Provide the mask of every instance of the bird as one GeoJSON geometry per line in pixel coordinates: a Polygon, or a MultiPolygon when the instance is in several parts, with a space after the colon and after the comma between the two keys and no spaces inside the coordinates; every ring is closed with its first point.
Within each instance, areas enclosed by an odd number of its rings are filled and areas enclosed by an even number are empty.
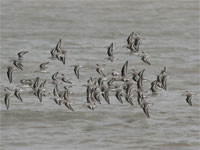
{"type": "Polygon", "coordinates": [[[191,107],[192,105],[192,92],[191,92],[187,90],[183,95],[186,96],[186,101],[191,107]]]}
{"type": "Polygon", "coordinates": [[[65,64],[65,54],[64,54],[61,52],[60,52],[56,54],[56,58],[63,63],[64,66],[65,64]]]}
{"type": "Polygon", "coordinates": [[[135,71],[135,69],[130,70],[133,71],[131,73],[132,75],[132,79],[136,82],[138,82],[139,78],[138,72],[135,71]]]}
{"type": "Polygon", "coordinates": [[[57,75],[58,77],[59,71],[58,71],[52,75],[51,78],[52,79],[51,83],[54,84],[58,84],[59,83],[58,79],[57,75]]]}
{"type": "Polygon", "coordinates": [[[141,106],[141,105],[143,102],[144,98],[143,91],[139,90],[137,90],[137,101],[140,106],[141,106]]]}
{"type": "Polygon", "coordinates": [[[61,80],[65,83],[73,84],[71,83],[73,82],[71,82],[69,77],[65,76],[65,74],[61,74],[61,80]]]}
{"type": "Polygon", "coordinates": [[[83,66],[79,65],[74,65],[74,72],[78,80],[80,76],[79,75],[79,69],[83,66]]]}
{"type": "Polygon", "coordinates": [[[18,60],[23,60],[23,55],[27,54],[29,51],[22,51],[17,54],[18,56],[18,60]]]}
{"type": "Polygon", "coordinates": [[[128,65],[128,61],[126,61],[121,70],[121,80],[123,81],[127,81],[128,80],[127,75],[128,65]]]}
{"type": "Polygon", "coordinates": [[[151,57],[148,55],[142,55],[141,58],[141,60],[145,63],[149,65],[151,65],[151,63],[149,62],[147,58],[151,57]]]}
{"type": "Polygon", "coordinates": [[[107,52],[108,56],[108,61],[109,59],[112,63],[114,61],[113,48],[113,43],[111,43],[111,44],[108,48],[107,52]]]}
{"type": "Polygon", "coordinates": [[[143,74],[145,70],[144,68],[143,70],[138,73],[139,77],[138,81],[137,82],[137,88],[138,90],[142,90],[143,92],[143,81],[142,83],[143,79],[143,74]]]}
{"type": "Polygon", "coordinates": [[[62,100],[59,96],[58,89],[58,85],[56,83],[55,86],[53,90],[53,96],[55,97],[52,98],[56,104],[61,105],[61,100],[62,100]]]}
{"type": "Polygon", "coordinates": [[[166,67],[164,67],[161,71],[159,75],[157,75],[157,86],[164,89],[165,90],[167,90],[167,79],[171,76],[168,75],[166,71],[166,67]]]}
{"type": "Polygon", "coordinates": [[[50,59],[56,59],[56,56],[58,52],[57,52],[56,48],[54,48],[50,51],[51,57],[50,59]]]}
{"type": "Polygon", "coordinates": [[[67,91],[64,91],[64,97],[62,98],[64,98],[61,102],[70,110],[74,112],[74,110],[71,105],[73,103],[69,100],[68,93],[67,91]]]}
{"type": "Polygon", "coordinates": [[[103,72],[104,69],[102,65],[100,64],[96,64],[96,70],[100,75],[105,77],[106,76],[103,72]]]}
{"type": "Polygon", "coordinates": [[[21,79],[20,82],[23,88],[24,87],[32,87],[32,86],[34,82],[32,79],[21,79]]]}
{"type": "Polygon", "coordinates": [[[108,104],[110,104],[109,93],[110,89],[111,90],[108,86],[104,85],[101,85],[100,87],[102,94],[102,95],[104,99],[107,103],[108,104]]]}
{"type": "Polygon", "coordinates": [[[150,105],[154,105],[152,103],[146,102],[144,99],[141,105],[141,109],[142,108],[145,114],[148,118],[150,118],[149,111],[148,110],[150,105]]]}
{"type": "Polygon", "coordinates": [[[57,80],[58,79],[57,76],[59,73],[59,71],[58,71],[51,76],[52,80],[57,80]]]}
{"type": "Polygon", "coordinates": [[[162,77],[161,81],[162,85],[162,86],[166,91],[167,89],[167,80],[169,77],[169,75],[165,74],[163,74],[162,77]]]}
{"type": "Polygon", "coordinates": [[[134,32],[131,32],[127,39],[127,49],[129,47],[132,42],[133,44],[133,38],[134,32]]]}
{"type": "Polygon", "coordinates": [[[60,38],[56,45],[56,47],[55,47],[50,51],[51,57],[51,59],[53,59],[57,58],[57,54],[61,52],[61,40],[60,38]]]}
{"type": "Polygon", "coordinates": [[[151,83],[151,87],[152,95],[156,95],[157,93],[157,80],[156,80],[151,83]]]}
{"type": "Polygon", "coordinates": [[[50,63],[48,62],[46,62],[39,65],[40,71],[41,72],[48,72],[44,69],[48,68],[45,66],[50,63]]]}
{"type": "Polygon", "coordinates": [[[39,83],[39,77],[36,77],[33,83],[31,88],[33,89],[34,93],[35,95],[36,93],[35,92],[37,91],[39,83]]]}
{"type": "Polygon", "coordinates": [[[42,102],[42,98],[43,94],[46,90],[44,87],[44,86],[46,82],[46,79],[44,82],[40,84],[39,88],[37,89],[36,94],[40,102],[42,102]]]}
{"type": "Polygon", "coordinates": [[[57,97],[59,96],[58,91],[58,85],[56,83],[55,86],[53,90],[53,94],[56,98],[57,97]]]}
{"type": "Polygon", "coordinates": [[[96,108],[96,104],[93,100],[92,97],[91,93],[92,94],[93,85],[90,83],[88,83],[86,87],[87,87],[86,92],[86,97],[87,103],[86,101],[85,106],[92,110],[94,110],[95,106],[96,108]]]}
{"type": "Polygon", "coordinates": [[[125,94],[125,99],[129,104],[133,105],[131,93],[131,91],[133,87],[132,87],[134,83],[132,82],[126,82],[126,83],[124,87],[124,88],[126,95],[125,94]]]}
{"type": "Polygon", "coordinates": [[[141,58],[143,62],[144,62],[149,65],[151,65],[151,63],[146,59],[150,56],[142,56],[141,58]]]}
{"type": "Polygon", "coordinates": [[[9,109],[10,99],[13,95],[14,94],[9,91],[10,90],[7,86],[4,90],[5,94],[4,100],[7,110],[9,109]]]}
{"type": "Polygon", "coordinates": [[[56,45],[55,49],[57,52],[61,52],[61,40],[60,38],[56,45]]]}
{"type": "Polygon", "coordinates": [[[20,92],[24,91],[23,90],[19,88],[15,89],[14,95],[17,97],[15,98],[18,98],[22,103],[23,101],[21,97],[20,92]]]}
{"type": "Polygon", "coordinates": [[[10,66],[8,66],[7,69],[8,69],[7,72],[8,79],[10,83],[12,83],[13,77],[12,78],[13,71],[17,68],[10,66]]]}

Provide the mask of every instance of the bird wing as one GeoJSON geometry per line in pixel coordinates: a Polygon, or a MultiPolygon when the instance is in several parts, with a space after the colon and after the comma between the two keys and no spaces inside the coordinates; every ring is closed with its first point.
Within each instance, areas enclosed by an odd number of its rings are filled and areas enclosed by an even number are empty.
{"type": "Polygon", "coordinates": [[[77,78],[79,79],[79,67],[77,66],[74,67],[74,72],[77,78]]]}
{"type": "Polygon", "coordinates": [[[127,72],[128,65],[128,61],[126,61],[121,70],[121,76],[126,76],[127,72]]]}
{"type": "Polygon", "coordinates": [[[12,83],[12,77],[13,69],[12,68],[8,68],[7,75],[10,83],[12,83]]]}
{"type": "Polygon", "coordinates": [[[40,69],[45,69],[47,67],[45,67],[48,63],[49,65],[49,62],[45,62],[45,63],[40,64],[40,69]]]}
{"type": "Polygon", "coordinates": [[[192,106],[192,100],[191,102],[192,96],[190,95],[188,95],[186,99],[187,103],[191,106],[192,106]]]}
{"type": "Polygon", "coordinates": [[[9,109],[9,106],[11,94],[10,93],[6,93],[5,96],[4,100],[5,102],[6,108],[9,109]]]}
{"type": "Polygon", "coordinates": [[[109,55],[107,56],[113,56],[113,43],[111,43],[111,44],[108,48],[107,54],[109,55]]]}
{"type": "Polygon", "coordinates": [[[57,42],[56,48],[55,48],[57,52],[60,52],[61,50],[61,39],[59,39],[58,44],[57,42]]]}

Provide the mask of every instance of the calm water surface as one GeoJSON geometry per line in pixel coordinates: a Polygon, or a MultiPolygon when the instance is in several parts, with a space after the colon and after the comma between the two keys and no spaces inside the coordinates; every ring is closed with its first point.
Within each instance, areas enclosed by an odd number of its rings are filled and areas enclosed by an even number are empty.
{"type": "MultiPolygon", "coordinates": [[[[55,149],[82,150],[86,149],[109,150],[113,149],[118,150],[124,149],[131,150],[135,149],[140,150],[148,149],[157,150],[195,150],[200,149],[200,122],[199,105],[200,87],[199,70],[200,66],[199,51],[199,1],[175,0],[160,1],[156,0],[79,0],[75,1],[65,0],[1,0],[1,73],[1,90],[6,86],[14,88],[19,84],[19,80],[40,77],[49,81],[52,74],[58,71],[65,73],[70,77],[73,84],[71,98],[76,103],[72,105],[76,112],[70,112],[63,106],[57,105],[50,99],[51,95],[44,98],[41,104],[36,97],[26,92],[22,93],[23,103],[12,97],[9,111],[7,111],[4,104],[2,91],[1,98],[1,140],[0,144],[1,150],[16,150],[55,149]],[[133,107],[126,103],[120,104],[111,92],[111,106],[104,103],[92,111],[82,106],[86,100],[86,88],[80,85],[85,84],[89,76],[98,76],[93,66],[97,63],[106,63],[105,70],[106,74],[113,69],[119,71],[126,60],[129,60],[129,69],[134,68],[139,71],[145,68],[144,77],[149,80],[145,82],[145,90],[150,89],[150,81],[156,80],[156,76],[165,65],[170,76],[167,91],[160,90],[158,96],[150,97],[146,100],[155,104],[149,109],[151,118],[147,118],[136,103],[133,107]],[[123,47],[126,43],[126,39],[131,31],[140,32],[145,38],[141,44],[140,50],[148,52],[152,57],[148,59],[152,63],[151,67],[145,64],[137,57],[128,54],[129,50],[123,47]],[[16,58],[16,53],[25,50],[30,51],[25,57],[23,71],[14,71],[13,76],[13,84],[9,84],[6,74],[6,66],[10,64],[9,60],[16,58]],[[50,50],[55,46],[59,38],[62,38],[62,47],[68,49],[67,63],[64,67],[60,62],[48,59],[50,50]],[[106,60],[106,47],[114,41],[114,55],[118,60],[112,63],[106,60]],[[186,90],[191,90],[194,94],[192,101],[193,107],[188,106],[182,94],[186,90]],[[80,69],[80,81],[74,77],[73,68],[69,66],[79,63],[85,67],[80,69]],[[35,72],[40,64],[50,60],[46,74],[35,72]]],[[[52,92],[53,86],[47,83],[48,91],[52,92]]]]}

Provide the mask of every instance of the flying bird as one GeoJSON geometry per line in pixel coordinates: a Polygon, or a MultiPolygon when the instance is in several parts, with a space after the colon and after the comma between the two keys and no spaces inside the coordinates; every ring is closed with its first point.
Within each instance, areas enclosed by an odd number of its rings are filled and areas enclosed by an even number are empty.
{"type": "Polygon", "coordinates": [[[18,60],[23,60],[23,55],[27,54],[29,51],[22,51],[17,54],[18,56],[18,60]]]}
{"type": "Polygon", "coordinates": [[[113,43],[111,43],[111,44],[108,48],[107,52],[108,56],[108,61],[109,59],[112,63],[114,61],[113,48],[113,43]]]}
{"type": "Polygon", "coordinates": [[[7,86],[4,90],[5,94],[4,100],[7,110],[9,109],[10,99],[13,95],[14,94],[10,92],[8,87],[7,86]]]}
{"type": "Polygon", "coordinates": [[[182,95],[186,96],[186,101],[191,107],[192,105],[192,92],[188,91],[187,91],[182,95]]]}
{"type": "Polygon", "coordinates": [[[121,80],[123,81],[127,81],[128,80],[127,77],[128,63],[128,61],[126,61],[121,70],[121,80]]]}
{"type": "Polygon", "coordinates": [[[101,75],[105,77],[106,76],[103,72],[104,68],[103,69],[102,65],[98,64],[96,64],[96,71],[101,75]]]}
{"type": "Polygon", "coordinates": [[[74,72],[78,80],[80,76],[79,75],[79,69],[83,66],[79,65],[74,65],[74,72]]]}
{"type": "Polygon", "coordinates": [[[41,72],[48,72],[44,69],[48,68],[45,66],[50,63],[48,62],[46,62],[39,65],[40,71],[41,72]]]}
{"type": "Polygon", "coordinates": [[[21,97],[20,92],[24,91],[23,90],[19,88],[15,89],[14,95],[17,97],[15,98],[18,98],[22,103],[23,101],[21,97]]]}
{"type": "Polygon", "coordinates": [[[152,105],[152,103],[146,102],[144,99],[143,102],[141,105],[142,108],[145,114],[148,118],[150,118],[149,111],[148,110],[150,105],[152,105]]]}
{"type": "Polygon", "coordinates": [[[143,55],[142,57],[141,55],[141,60],[147,64],[150,65],[152,64],[148,61],[147,57],[148,59],[150,56],[143,55]]]}
{"type": "Polygon", "coordinates": [[[12,82],[13,76],[12,78],[13,71],[17,68],[10,66],[8,66],[7,69],[8,69],[7,72],[8,79],[11,84],[12,82]]]}

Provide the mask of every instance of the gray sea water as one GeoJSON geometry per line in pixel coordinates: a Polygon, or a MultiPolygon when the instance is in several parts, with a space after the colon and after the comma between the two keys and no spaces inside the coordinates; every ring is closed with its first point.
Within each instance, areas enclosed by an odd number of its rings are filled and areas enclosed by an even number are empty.
{"type": "MultiPolygon", "coordinates": [[[[123,150],[195,150],[200,149],[200,103],[199,99],[200,93],[200,80],[199,75],[200,71],[199,34],[199,0],[193,0],[81,0],[1,0],[1,32],[1,73],[1,107],[0,150],[43,150],[47,149],[88,150],[123,150]],[[104,102],[93,111],[83,106],[86,101],[86,87],[82,86],[90,76],[99,77],[93,66],[97,63],[106,64],[105,69],[106,74],[113,69],[119,71],[127,59],[129,62],[128,71],[134,68],[139,71],[145,68],[144,77],[149,80],[144,83],[145,90],[149,90],[151,81],[155,80],[157,75],[165,65],[169,75],[167,91],[159,90],[159,96],[149,96],[146,100],[154,104],[149,110],[150,118],[146,117],[134,98],[134,107],[126,103],[120,104],[111,92],[111,106],[104,102]],[[22,93],[23,103],[12,96],[9,111],[5,108],[2,89],[7,86],[14,89],[21,79],[33,79],[39,76],[42,80],[46,79],[50,81],[51,75],[57,71],[67,74],[74,86],[69,90],[73,92],[70,97],[74,102],[73,107],[76,112],[71,112],[63,106],[58,106],[50,99],[52,96],[45,96],[42,103],[33,95],[26,91],[22,93]],[[123,47],[126,43],[127,36],[133,31],[138,32],[145,38],[141,43],[140,50],[148,52],[151,56],[148,60],[152,63],[151,67],[141,61],[138,57],[128,54],[129,50],[123,47]],[[9,84],[6,74],[8,64],[12,64],[9,60],[17,58],[17,52],[26,50],[30,52],[24,56],[24,67],[23,71],[18,70],[13,72],[13,83],[9,84]],[[66,65],[56,60],[50,60],[50,50],[54,48],[59,38],[62,38],[62,47],[68,50],[66,65]],[[114,56],[118,59],[112,63],[106,59],[106,48],[112,41],[114,45],[114,56]],[[189,106],[182,95],[185,90],[190,90],[194,93],[192,101],[193,107],[189,106]],[[85,66],[80,71],[80,80],[75,78],[72,65],[79,64],[85,66]],[[50,61],[47,69],[48,73],[41,73],[35,72],[41,63],[50,61]]],[[[53,86],[48,82],[47,87],[48,91],[52,92],[53,86]]]]}

